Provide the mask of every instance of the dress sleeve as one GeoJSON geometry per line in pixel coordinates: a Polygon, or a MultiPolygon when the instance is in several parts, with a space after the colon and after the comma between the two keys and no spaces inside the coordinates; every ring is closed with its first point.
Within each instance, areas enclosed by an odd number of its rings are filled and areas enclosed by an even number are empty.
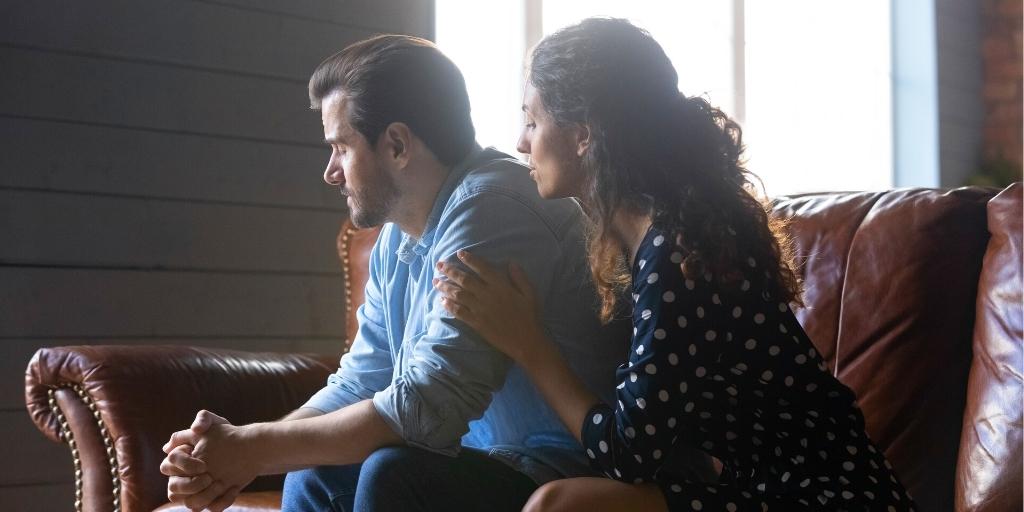
{"type": "Polygon", "coordinates": [[[592,465],[609,477],[628,482],[650,482],[672,454],[673,448],[680,440],[709,428],[716,415],[715,395],[723,378],[712,373],[719,350],[716,344],[724,342],[726,335],[717,328],[712,316],[722,304],[706,279],[688,280],[682,274],[679,263],[683,260],[682,250],[669,244],[661,234],[638,250],[638,270],[634,274],[633,297],[633,341],[628,363],[617,370],[617,404],[595,406],[586,417],[582,430],[583,443],[592,465]]]}

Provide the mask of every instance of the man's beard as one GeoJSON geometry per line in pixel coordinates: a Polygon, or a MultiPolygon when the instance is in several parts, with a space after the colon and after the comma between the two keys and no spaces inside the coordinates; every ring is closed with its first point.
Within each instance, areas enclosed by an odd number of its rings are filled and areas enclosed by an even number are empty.
{"type": "Polygon", "coordinates": [[[358,190],[342,191],[343,195],[351,198],[350,217],[352,224],[356,227],[361,229],[379,226],[391,220],[389,217],[398,198],[398,191],[389,177],[382,176],[380,180],[369,187],[364,187],[358,190]]]}

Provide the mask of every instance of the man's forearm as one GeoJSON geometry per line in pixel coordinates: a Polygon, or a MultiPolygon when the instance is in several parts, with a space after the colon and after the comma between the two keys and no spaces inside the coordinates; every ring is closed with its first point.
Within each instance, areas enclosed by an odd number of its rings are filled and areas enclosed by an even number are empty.
{"type": "MultiPolygon", "coordinates": [[[[260,472],[266,474],[280,473],[319,465],[341,465],[361,463],[378,448],[405,443],[384,421],[377,412],[371,400],[365,400],[330,413],[269,423],[254,424],[247,427],[250,444],[259,454],[260,472]]],[[[288,419],[297,414],[306,414],[307,409],[299,409],[284,418],[288,419]]]]}

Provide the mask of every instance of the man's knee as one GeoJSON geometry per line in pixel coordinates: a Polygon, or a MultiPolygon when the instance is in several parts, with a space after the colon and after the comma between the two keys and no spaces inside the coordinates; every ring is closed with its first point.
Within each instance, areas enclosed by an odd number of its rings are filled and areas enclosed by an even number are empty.
{"type": "Polygon", "coordinates": [[[360,475],[360,479],[373,487],[386,486],[390,484],[400,484],[413,474],[421,474],[423,470],[423,465],[417,462],[425,455],[422,450],[405,446],[382,447],[375,451],[364,461],[360,475]]]}
{"type": "Polygon", "coordinates": [[[314,510],[327,510],[331,503],[340,499],[350,501],[354,495],[359,477],[359,465],[352,466],[319,466],[302,470],[290,472],[286,475],[282,495],[282,508],[289,511],[314,510]]]}

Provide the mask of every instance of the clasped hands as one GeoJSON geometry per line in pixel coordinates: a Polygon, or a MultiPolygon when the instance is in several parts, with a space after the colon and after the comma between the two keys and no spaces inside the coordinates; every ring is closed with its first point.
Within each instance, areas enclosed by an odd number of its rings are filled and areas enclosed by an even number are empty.
{"type": "Polygon", "coordinates": [[[167,455],[161,463],[160,472],[168,477],[167,497],[171,502],[183,504],[191,510],[207,510],[221,512],[233,503],[242,489],[260,474],[260,467],[249,442],[250,437],[246,428],[232,425],[228,420],[203,409],[197,415],[190,429],[174,432],[162,449],[167,455]]]}

